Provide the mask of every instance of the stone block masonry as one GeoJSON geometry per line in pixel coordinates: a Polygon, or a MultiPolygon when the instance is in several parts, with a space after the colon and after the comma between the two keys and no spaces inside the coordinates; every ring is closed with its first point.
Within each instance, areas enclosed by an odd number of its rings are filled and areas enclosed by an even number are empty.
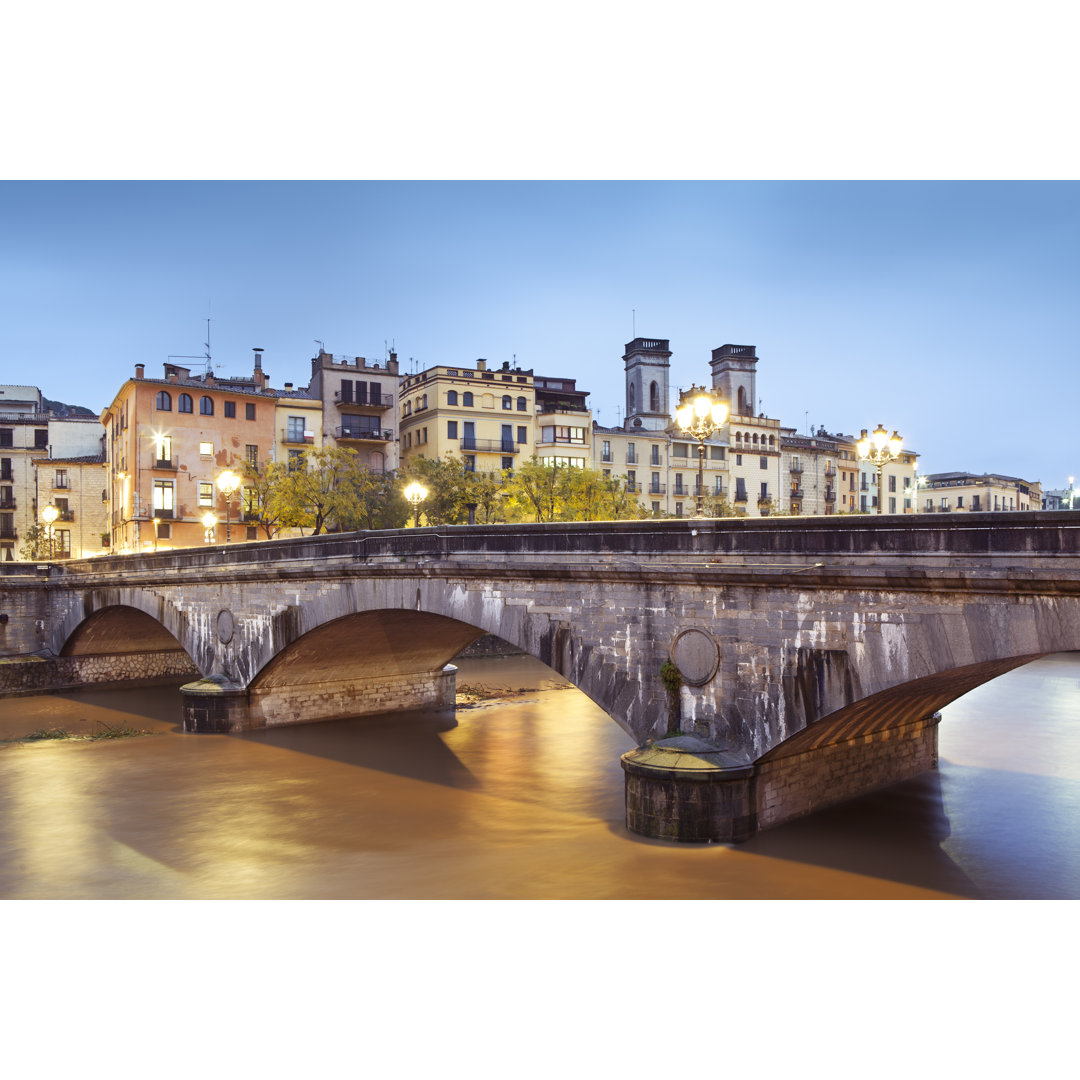
{"type": "Polygon", "coordinates": [[[0,697],[48,693],[91,686],[141,684],[198,675],[197,668],[183,651],[168,650],[144,653],[109,654],[0,661],[0,697]]]}

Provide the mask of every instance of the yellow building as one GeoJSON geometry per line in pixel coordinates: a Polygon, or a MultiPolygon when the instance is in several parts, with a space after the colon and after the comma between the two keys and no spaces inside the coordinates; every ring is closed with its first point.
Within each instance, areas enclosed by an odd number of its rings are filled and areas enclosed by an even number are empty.
{"type": "Polygon", "coordinates": [[[518,461],[530,458],[536,447],[536,395],[532,370],[512,369],[508,361],[497,371],[488,371],[486,359],[478,359],[475,367],[440,365],[403,378],[400,385],[399,448],[403,463],[417,457],[440,459],[449,453],[462,461],[466,469],[477,473],[513,469],[518,461]]]}
{"type": "Polygon", "coordinates": [[[1040,483],[998,474],[973,474],[960,472],[929,474],[919,477],[918,497],[920,501],[919,513],[952,513],[1010,511],[1041,509],[1042,491],[1040,483]]]}

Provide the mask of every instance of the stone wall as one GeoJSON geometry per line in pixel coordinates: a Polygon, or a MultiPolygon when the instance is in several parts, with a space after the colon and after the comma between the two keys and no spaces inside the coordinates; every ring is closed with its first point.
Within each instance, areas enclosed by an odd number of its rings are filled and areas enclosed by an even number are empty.
{"type": "Polygon", "coordinates": [[[910,778],[937,766],[939,713],[927,719],[796,754],[758,763],[755,783],[756,829],[765,829],[910,778]]]}
{"type": "Polygon", "coordinates": [[[199,674],[190,659],[183,651],[168,650],[155,652],[52,658],[36,658],[18,661],[8,660],[0,661],[0,696],[48,693],[91,685],[132,683],[192,676],[199,674]]]}

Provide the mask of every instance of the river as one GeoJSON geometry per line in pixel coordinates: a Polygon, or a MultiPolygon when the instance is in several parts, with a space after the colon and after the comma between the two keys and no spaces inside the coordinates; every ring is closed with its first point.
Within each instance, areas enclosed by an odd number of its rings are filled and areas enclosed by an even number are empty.
{"type": "Polygon", "coordinates": [[[631,835],[623,826],[623,777],[618,758],[632,740],[581,693],[529,657],[460,660],[458,689],[468,700],[452,719],[419,712],[300,726],[239,736],[182,734],[178,695],[173,687],[86,691],[0,700],[0,738],[14,739],[48,727],[86,733],[127,726],[152,732],[151,736],[100,740],[54,740],[0,743],[0,898],[534,898],[735,898],[752,899],[1079,898],[1080,879],[1080,653],[1053,655],[987,684],[947,708],[940,729],[940,770],[733,845],[674,845],[631,835]]]}

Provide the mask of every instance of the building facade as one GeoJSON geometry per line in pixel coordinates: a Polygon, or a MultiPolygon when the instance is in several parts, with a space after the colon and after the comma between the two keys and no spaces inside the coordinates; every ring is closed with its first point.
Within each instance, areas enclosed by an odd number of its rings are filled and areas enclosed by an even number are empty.
{"type": "Polygon", "coordinates": [[[929,474],[919,478],[918,498],[921,503],[919,513],[953,513],[1042,509],[1042,489],[1039,483],[994,473],[977,474],[953,472],[929,474]]]}

